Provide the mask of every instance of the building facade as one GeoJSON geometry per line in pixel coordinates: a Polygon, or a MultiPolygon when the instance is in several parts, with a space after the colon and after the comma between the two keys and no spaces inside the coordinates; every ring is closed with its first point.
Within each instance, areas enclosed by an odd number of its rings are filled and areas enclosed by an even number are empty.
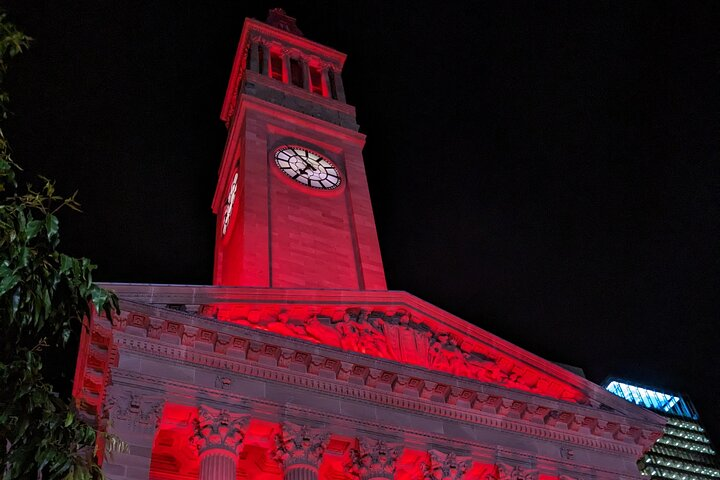
{"type": "Polygon", "coordinates": [[[317,479],[385,479],[608,480],[641,478],[635,464],[660,435],[665,422],[661,416],[628,403],[587,380],[503,340],[406,292],[387,290],[362,156],[365,137],[359,131],[353,106],[346,104],[342,79],[344,54],[305,39],[292,18],[275,9],[266,22],[245,20],[221,115],[229,130],[212,208],[217,215],[214,286],[107,284],[120,296],[122,313],[113,318],[94,315],[82,338],[73,393],[80,409],[100,430],[116,434],[130,445],[129,451],[105,458],[102,466],[109,479],[294,480],[317,479]]]}
{"type": "Polygon", "coordinates": [[[607,390],[628,401],[663,415],[668,419],[663,435],[642,458],[637,464],[642,474],[653,479],[694,480],[720,479],[720,463],[717,453],[700,422],[698,412],[688,397],[679,394],[660,391],[628,382],[614,379],[605,383],[607,390]]]}

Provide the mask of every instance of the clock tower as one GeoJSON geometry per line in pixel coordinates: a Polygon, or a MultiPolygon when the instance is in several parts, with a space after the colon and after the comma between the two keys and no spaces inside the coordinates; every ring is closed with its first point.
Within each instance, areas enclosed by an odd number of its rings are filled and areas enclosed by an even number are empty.
{"type": "Polygon", "coordinates": [[[119,436],[129,448],[103,460],[102,469],[109,480],[411,480],[422,479],[465,480],[641,480],[636,463],[663,431],[664,419],[613,395],[599,386],[408,293],[387,291],[362,158],[364,138],[358,131],[353,108],[346,104],[341,77],[345,55],[304,38],[292,18],[275,9],[266,23],[246,19],[221,115],[229,130],[212,209],[217,214],[214,286],[106,283],[120,298],[121,313],[109,317],[93,312],[82,331],[73,393],[79,413],[99,431],[119,436]]]}
{"type": "Polygon", "coordinates": [[[249,18],[245,21],[221,115],[228,128],[228,136],[219,172],[219,179],[212,206],[217,216],[214,279],[215,285],[285,288],[309,288],[365,290],[386,290],[386,285],[363,162],[362,151],[365,138],[358,130],[354,108],[346,103],[341,75],[345,54],[305,39],[294,21],[279,8],[271,11],[266,24],[249,18]]]}

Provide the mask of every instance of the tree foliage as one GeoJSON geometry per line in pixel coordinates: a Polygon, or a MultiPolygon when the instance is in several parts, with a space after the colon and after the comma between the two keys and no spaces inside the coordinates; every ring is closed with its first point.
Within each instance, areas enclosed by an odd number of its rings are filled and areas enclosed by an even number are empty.
{"type": "MultiPolygon", "coordinates": [[[[58,212],[62,208],[79,209],[74,195],[67,198],[56,194],[52,180],[40,177],[39,186],[19,185],[20,168],[12,159],[11,150],[0,128],[0,291],[0,471],[4,480],[37,478],[40,474],[43,480],[64,479],[90,479],[102,476],[97,464],[94,449],[96,434],[95,429],[80,419],[67,392],[62,395],[61,379],[51,378],[48,373],[49,362],[60,357],[72,364],[75,354],[64,352],[80,330],[83,320],[94,308],[107,314],[118,310],[117,296],[93,283],[91,274],[95,267],[87,258],[75,258],[57,251],[60,242],[58,212]]],[[[7,20],[6,14],[0,11],[0,117],[6,120],[8,96],[2,87],[9,61],[28,47],[30,39],[7,20]]]]}

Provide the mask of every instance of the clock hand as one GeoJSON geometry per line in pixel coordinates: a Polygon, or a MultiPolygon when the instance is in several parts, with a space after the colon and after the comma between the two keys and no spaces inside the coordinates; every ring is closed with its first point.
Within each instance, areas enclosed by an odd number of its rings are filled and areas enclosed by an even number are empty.
{"type": "MultiPolygon", "coordinates": [[[[307,173],[307,169],[312,167],[310,164],[306,162],[305,165],[305,167],[301,170],[298,171],[299,174],[304,175],[307,173]]],[[[315,170],[313,167],[313,171],[315,170]]]]}

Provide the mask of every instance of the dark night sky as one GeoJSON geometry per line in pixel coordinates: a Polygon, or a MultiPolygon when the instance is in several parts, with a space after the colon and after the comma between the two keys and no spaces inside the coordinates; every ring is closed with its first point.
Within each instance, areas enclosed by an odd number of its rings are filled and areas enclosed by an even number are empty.
{"type": "Polygon", "coordinates": [[[15,117],[5,127],[17,158],[27,171],[56,178],[61,192],[78,190],[85,214],[63,216],[63,248],[71,254],[88,256],[101,266],[96,278],[105,281],[203,284],[211,282],[214,222],[210,206],[226,132],[219,114],[244,17],[264,18],[269,7],[283,6],[309,38],[349,54],[344,77],[349,102],[357,107],[360,130],[368,136],[365,158],[389,287],[408,291],[544,357],[584,368],[590,379],[599,382],[610,374],[689,393],[718,444],[720,440],[720,372],[717,349],[720,342],[720,161],[720,98],[720,3],[613,2],[453,3],[409,7],[390,2],[241,2],[237,1],[55,2],[4,1],[12,19],[35,39],[33,47],[14,64],[8,83],[15,117]]]}

